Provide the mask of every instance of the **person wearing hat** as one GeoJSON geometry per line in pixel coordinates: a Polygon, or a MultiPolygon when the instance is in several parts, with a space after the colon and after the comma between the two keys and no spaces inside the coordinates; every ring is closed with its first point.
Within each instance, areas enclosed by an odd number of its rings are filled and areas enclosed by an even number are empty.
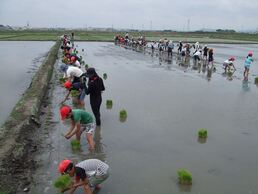
{"type": "Polygon", "coordinates": [[[96,188],[94,189],[99,189],[102,187],[99,185],[109,177],[109,168],[108,164],[105,163],[100,160],[96,159],[89,159],[82,161],[77,164],[74,164],[71,160],[65,159],[60,162],[58,166],[58,171],[62,174],[67,174],[71,177],[75,177],[75,183],[73,183],[70,187],[70,194],[74,193],[74,192],[78,187],[83,186],[84,190],[86,194],[92,194],[91,187],[96,188]]]}
{"type": "Polygon", "coordinates": [[[236,69],[233,63],[233,61],[236,59],[234,57],[230,57],[230,58],[224,61],[223,64],[223,65],[225,72],[230,71],[231,67],[233,67],[235,72],[236,69]]]}
{"type": "Polygon", "coordinates": [[[76,56],[71,56],[70,61],[71,59],[71,65],[76,67],[81,68],[81,64],[80,63],[77,59],[76,56]]]}
{"type": "Polygon", "coordinates": [[[88,87],[85,88],[86,94],[89,95],[90,95],[90,102],[93,114],[94,114],[96,121],[97,126],[99,126],[101,125],[100,112],[100,108],[102,101],[102,91],[106,90],[105,89],[104,84],[102,78],[99,77],[94,68],[88,68],[86,73],[87,77],[89,77],[88,83],[88,87]]]}
{"type": "Polygon", "coordinates": [[[80,108],[84,108],[85,103],[84,105],[85,94],[86,96],[85,91],[85,83],[78,82],[74,83],[70,82],[71,81],[66,81],[64,84],[64,86],[68,91],[67,95],[66,95],[64,100],[60,103],[62,104],[68,99],[70,94],[72,90],[75,90],[79,92],[79,94],[77,98],[77,102],[78,102],[80,108]]]}
{"type": "Polygon", "coordinates": [[[80,140],[81,135],[85,130],[86,132],[86,138],[89,146],[89,150],[93,150],[94,148],[94,143],[93,136],[95,129],[95,123],[93,118],[91,114],[84,110],[80,109],[70,109],[72,108],[68,106],[64,106],[60,108],[60,112],[61,118],[62,120],[67,119],[71,119],[70,127],[66,134],[64,135],[66,139],[70,139],[72,136],[76,135],[76,138],[79,142],[80,140]]]}
{"type": "Polygon", "coordinates": [[[245,67],[244,74],[244,80],[248,80],[248,76],[251,64],[253,62],[253,58],[251,57],[253,57],[253,53],[251,52],[249,52],[248,55],[245,60],[244,67],[245,67]]]}
{"type": "Polygon", "coordinates": [[[84,81],[84,74],[82,70],[80,68],[72,66],[69,66],[65,64],[62,64],[60,67],[61,71],[64,72],[64,78],[68,78],[69,81],[72,81],[72,83],[81,82],[83,83],[84,81]]]}

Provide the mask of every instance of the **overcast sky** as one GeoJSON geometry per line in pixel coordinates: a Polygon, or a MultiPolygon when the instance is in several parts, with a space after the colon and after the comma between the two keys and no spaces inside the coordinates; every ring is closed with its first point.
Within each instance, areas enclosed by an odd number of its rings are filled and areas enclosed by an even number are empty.
{"type": "Polygon", "coordinates": [[[145,29],[143,30],[156,29],[161,29],[188,30],[188,20],[190,30],[195,30],[204,28],[219,29],[217,28],[243,30],[258,29],[258,0],[168,0],[68,0],[0,0],[0,24],[15,26],[25,26],[28,21],[31,27],[66,27],[70,28],[93,27],[107,27],[122,28],[145,29]]]}

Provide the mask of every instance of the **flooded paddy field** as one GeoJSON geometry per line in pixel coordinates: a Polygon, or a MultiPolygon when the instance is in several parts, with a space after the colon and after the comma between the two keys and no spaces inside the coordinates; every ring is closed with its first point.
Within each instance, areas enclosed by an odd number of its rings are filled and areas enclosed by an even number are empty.
{"type": "MultiPolygon", "coordinates": [[[[245,193],[258,194],[258,164],[258,156],[257,152],[258,144],[258,88],[254,83],[254,78],[258,73],[257,56],[255,56],[248,82],[242,82],[243,76],[243,61],[250,49],[257,53],[257,45],[207,45],[214,48],[214,56],[216,63],[216,72],[210,72],[201,65],[194,66],[191,60],[188,65],[179,64],[181,59],[174,55],[172,59],[153,57],[147,52],[138,52],[108,43],[79,42],[77,49],[88,65],[95,67],[99,75],[107,74],[107,80],[104,81],[106,89],[103,93],[103,100],[101,109],[102,119],[102,127],[96,129],[95,136],[96,149],[94,153],[89,153],[85,139],[81,138],[82,150],[76,152],[72,151],[69,140],[65,139],[62,135],[69,127],[69,122],[60,122],[59,109],[59,103],[64,99],[65,91],[58,82],[58,75],[53,79],[54,87],[50,92],[51,102],[46,109],[45,120],[40,131],[42,137],[41,150],[37,155],[39,167],[34,177],[34,181],[29,193],[57,193],[52,183],[58,175],[57,168],[59,161],[66,158],[79,161],[89,158],[98,158],[109,163],[111,170],[111,175],[103,184],[100,194],[137,194],[172,193],[213,194],[241,194],[245,193]],[[236,56],[235,66],[237,70],[230,78],[223,74],[222,62],[232,55],[236,56]],[[189,186],[178,185],[177,170],[182,168],[189,170],[193,177],[193,184],[189,186]],[[199,128],[206,128],[208,132],[207,142],[198,141],[198,132],[199,128]],[[120,109],[126,109],[128,116],[125,122],[119,122],[119,113],[120,109]],[[113,100],[113,109],[106,109],[105,103],[107,99],[113,100]]],[[[86,102],[86,110],[91,111],[88,96],[86,102]]],[[[85,193],[80,190],[75,193],[85,193]]]]}
{"type": "Polygon", "coordinates": [[[0,78],[0,86],[1,90],[0,99],[0,124],[2,125],[8,116],[12,109],[20,98],[23,93],[29,85],[34,74],[37,70],[39,66],[45,58],[47,53],[52,45],[55,43],[51,42],[35,42],[7,41],[0,41],[0,54],[1,62],[2,74],[0,78]]]}

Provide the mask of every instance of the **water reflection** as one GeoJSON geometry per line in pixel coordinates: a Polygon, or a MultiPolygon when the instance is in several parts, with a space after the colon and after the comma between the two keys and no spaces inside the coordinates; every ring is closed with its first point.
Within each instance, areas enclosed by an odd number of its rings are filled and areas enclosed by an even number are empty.
{"type": "Polygon", "coordinates": [[[250,91],[250,89],[249,82],[247,80],[243,80],[242,85],[243,92],[244,91],[250,91]]]}

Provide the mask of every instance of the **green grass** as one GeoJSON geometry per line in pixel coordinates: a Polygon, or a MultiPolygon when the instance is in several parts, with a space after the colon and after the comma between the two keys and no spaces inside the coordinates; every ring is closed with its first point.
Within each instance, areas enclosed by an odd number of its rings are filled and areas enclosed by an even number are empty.
{"type": "Polygon", "coordinates": [[[181,169],[177,171],[179,183],[181,184],[188,185],[192,184],[192,174],[186,170],[185,169],[181,169]]]}
{"type": "Polygon", "coordinates": [[[207,129],[201,128],[203,129],[199,129],[198,134],[199,138],[207,138],[208,132],[207,134],[207,129]]]}
{"type": "MultiPolygon", "coordinates": [[[[254,42],[258,43],[258,34],[240,33],[216,32],[175,32],[153,31],[145,31],[141,32],[129,32],[130,36],[138,37],[139,36],[144,35],[147,40],[158,40],[161,38],[165,38],[177,41],[182,40],[180,41],[194,42],[198,41],[202,43],[247,43],[254,42]]],[[[0,30],[0,40],[22,40],[27,41],[25,40],[35,41],[56,41],[61,35],[65,34],[71,34],[72,31],[42,30],[19,30],[21,31],[7,30],[9,31],[0,30]]],[[[126,32],[116,31],[91,31],[75,30],[75,41],[113,41],[116,34],[124,35],[126,32]]]]}
{"type": "Polygon", "coordinates": [[[61,191],[67,189],[72,183],[72,181],[69,175],[63,175],[61,176],[60,176],[56,179],[54,183],[54,187],[61,190],[61,191]]]}

